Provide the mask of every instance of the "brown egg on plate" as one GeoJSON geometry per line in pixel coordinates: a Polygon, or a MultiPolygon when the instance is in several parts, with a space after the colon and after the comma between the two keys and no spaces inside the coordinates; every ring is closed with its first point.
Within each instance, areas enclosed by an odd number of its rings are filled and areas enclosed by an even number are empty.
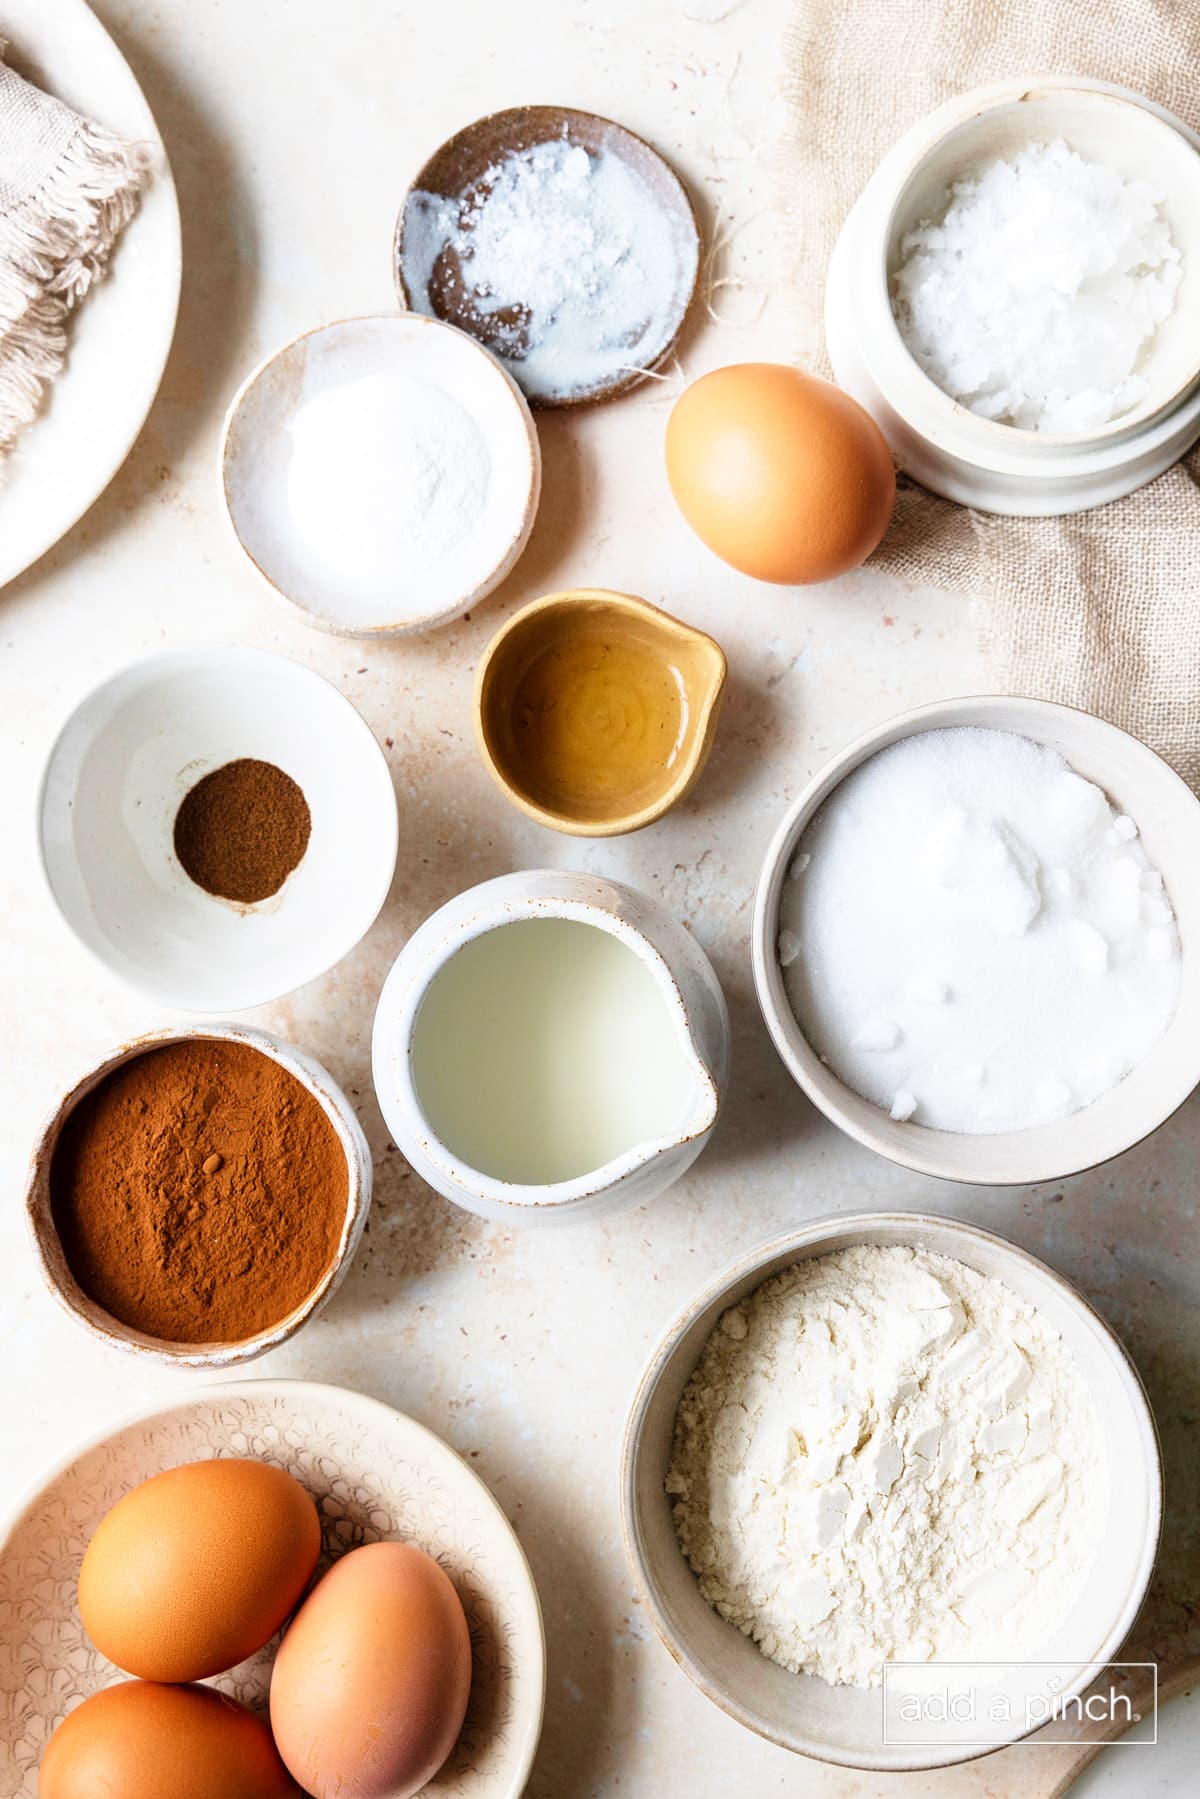
{"type": "Polygon", "coordinates": [[[467,1620],[450,1579],[432,1558],[413,1546],[385,1541],[347,1552],[316,1586],[289,1627],[275,1659],[270,1692],[271,1725],[280,1754],[294,1777],[314,1799],[410,1799],[433,1778],[452,1750],[463,1724],[471,1681],[471,1652],[467,1620]]]}
{"type": "Polygon", "coordinates": [[[747,363],[714,370],[691,384],[676,402],[668,423],[665,448],[669,484],[686,521],[712,551],[739,571],[773,584],[806,584],[827,581],[860,565],[880,543],[893,514],[896,486],[892,455],[876,423],[858,402],[834,384],[783,364],[747,363]]]}
{"type": "Polygon", "coordinates": [[[225,1671],[260,1649],[288,1618],[312,1576],[320,1549],[320,1525],[313,1500],[288,1473],[255,1460],[219,1459],[178,1466],[141,1483],[115,1505],[96,1528],[85,1554],[79,1578],[79,1608],[84,1625],[95,1646],[120,1668],[143,1679],[164,1682],[194,1681],[225,1671]]]}
{"type": "Polygon", "coordinates": [[[56,1729],[42,1754],[38,1780],[39,1799],[226,1799],[299,1799],[298,1791],[282,1763],[266,1723],[243,1706],[212,1688],[128,1681],[96,1693],[76,1707],[56,1729]]]}

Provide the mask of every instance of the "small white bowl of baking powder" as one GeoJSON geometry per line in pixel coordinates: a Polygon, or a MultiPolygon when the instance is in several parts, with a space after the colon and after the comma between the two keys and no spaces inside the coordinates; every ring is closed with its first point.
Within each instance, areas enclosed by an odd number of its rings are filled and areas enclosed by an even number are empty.
{"type": "Polygon", "coordinates": [[[959,95],[913,125],[883,158],[844,223],[828,269],[825,311],[826,342],[836,378],[877,420],[902,470],[933,491],[984,511],[1033,517],[1069,513],[1127,494],[1170,466],[1200,434],[1200,136],[1154,103],[1112,84],[1065,76],[1008,80],[959,95]],[[1014,423],[995,391],[981,404],[971,391],[998,345],[1014,386],[1042,368],[1064,369],[1069,391],[1044,411],[1040,430],[1014,423]],[[1166,315],[1145,331],[1133,365],[1112,370],[1105,350],[1080,360],[1079,347],[1105,312],[1117,336],[1154,305],[1148,293],[1162,276],[1168,284],[1166,315]],[[925,324],[940,312],[949,340],[919,359],[904,291],[916,279],[924,289],[925,324]],[[1122,236],[1121,220],[1139,199],[1157,203],[1156,216],[1122,236]],[[1047,307],[1043,333],[1030,313],[1030,289],[1040,292],[1047,307]],[[1114,390],[1113,414],[1106,418],[1093,388],[1114,390]],[[1170,240],[1165,264],[1154,244],[1165,226],[1170,240]]]}
{"type": "Polygon", "coordinates": [[[767,851],[756,896],[751,942],[755,985],[768,1029],[793,1078],[826,1117],[868,1148],[921,1173],[989,1186],[1061,1179],[1122,1153],[1158,1127],[1200,1083],[1200,802],[1154,752],[1114,726],[1072,708],[1017,697],[976,696],[934,703],[890,720],[852,742],[815,775],[785,815],[767,851]],[[983,781],[963,800],[951,755],[942,784],[926,773],[926,817],[907,840],[882,829],[872,872],[847,899],[832,961],[816,927],[807,935],[797,894],[818,870],[809,858],[830,849],[829,821],[835,810],[858,812],[857,829],[879,807],[854,774],[893,747],[919,738],[932,749],[963,729],[1026,740],[1032,780],[1044,781],[1045,806],[1036,837],[983,781]],[[865,1000],[852,929],[878,988],[865,1000]],[[1108,901],[1133,909],[1131,935],[1123,938],[1108,901]],[[914,923],[913,903],[926,891],[931,919],[914,923]],[[1030,1080],[1018,1106],[1005,1088],[1019,1087],[1026,1064],[1030,1080]],[[817,995],[812,1011],[795,1002],[805,986],[817,995]],[[1011,990],[1001,978],[1005,957],[1014,957],[1011,990]],[[1060,1013],[1045,1013],[1051,991],[1060,1013]]]}
{"type": "Polygon", "coordinates": [[[340,635],[382,637],[412,633],[460,616],[499,584],[516,564],[533,529],[541,483],[540,449],[529,406],[511,376],[489,352],[463,332],[433,319],[408,314],[347,319],[303,334],[274,353],[248,377],[233,401],[226,423],[221,465],[225,503],[239,544],[272,589],[310,624],[340,635]]]}
{"type": "Polygon", "coordinates": [[[625,1549],[652,1623],[675,1660],[708,1697],[750,1730],[791,1751],[854,1768],[899,1772],[960,1764],[1029,1734],[1090,1688],[1131,1630],[1153,1572],[1162,1516],[1162,1465],[1152,1413],[1136,1370],[1110,1327],[1062,1277],[1014,1244],[961,1220],[899,1212],[820,1217],[749,1252],[711,1281],[671,1324],[643,1371],[627,1417],[620,1482],[625,1549]],[[697,1506],[712,1522],[712,1543],[696,1542],[697,1506]],[[815,1661],[838,1673],[840,1680],[792,1669],[815,1661]],[[839,1354],[847,1359],[840,1384],[830,1377],[839,1354]],[[878,1659],[881,1642],[896,1658],[886,1671],[878,1659]]]}

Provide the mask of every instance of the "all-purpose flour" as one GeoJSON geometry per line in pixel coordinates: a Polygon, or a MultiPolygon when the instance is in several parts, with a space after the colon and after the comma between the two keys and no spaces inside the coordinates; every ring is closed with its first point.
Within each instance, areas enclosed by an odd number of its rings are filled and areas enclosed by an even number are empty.
{"type": "Polygon", "coordinates": [[[911,1248],[861,1246],[796,1264],[724,1314],[681,1397],[668,1482],[681,1547],[698,1575],[702,1595],[776,1662],[838,1684],[877,1685],[883,1660],[1016,1660],[1044,1653],[1073,1605],[1097,1552],[1107,1515],[1107,1474],[1091,1397],[1061,1336],[1004,1285],[946,1257],[911,1248]]]}
{"type": "Polygon", "coordinates": [[[946,1130],[985,1134],[1036,1126],[1086,1106],[1131,1071],[1162,1036],[1175,1010],[1181,978],[1180,946],[1169,896],[1139,841],[1137,826],[1051,748],[1009,732],[953,727],[912,735],[871,757],[836,787],[804,834],[781,900],[779,950],[789,1002],[808,1040],[842,1081],[895,1117],[946,1130]]]}

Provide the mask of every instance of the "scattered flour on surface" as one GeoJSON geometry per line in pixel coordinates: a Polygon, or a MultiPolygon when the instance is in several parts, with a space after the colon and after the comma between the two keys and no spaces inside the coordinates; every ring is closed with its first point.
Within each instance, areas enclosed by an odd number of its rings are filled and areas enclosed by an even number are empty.
{"type": "Polygon", "coordinates": [[[1126,180],[1114,169],[1089,162],[1060,141],[1026,146],[1010,158],[992,161],[951,185],[941,217],[925,221],[904,237],[893,285],[893,310],[906,345],[931,379],[949,395],[982,416],[1019,427],[1065,433],[1095,430],[1139,404],[1149,390],[1140,366],[1151,338],[1174,306],[1184,267],[1160,208],[1161,197],[1144,179],[1126,180]]]}
{"type": "Polygon", "coordinates": [[[491,167],[467,201],[416,190],[406,204],[401,268],[415,309],[433,314],[431,288],[437,280],[467,289],[466,317],[531,398],[548,399],[597,386],[657,355],[668,336],[681,289],[686,295],[695,272],[695,250],[675,242],[655,195],[628,162],[610,150],[592,151],[559,138],[507,155],[491,167]]]}
{"type": "Polygon", "coordinates": [[[1118,1083],[1157,1044],[1175,1012],[1181,981],[1181,951],[1170,900],[1138,837],[1136,821],[1117,814],[1100,788],[1077,774],[1057,751],[1013,733],[962,726],[916,734],[874,755],[837,786],[807,830],[780,899],[778,952],[790,1005],[809,1042],[841,1081],[891,1115],[943,1130],[981,1134],[1029,1128],[1075,1112],[1118,1083]]]}
{"type": "Polygon", "coordinates": [[[1094,1405],[1071,1353],[1041,1315],[1003,1284],[949,1258],[909,1247],[862,1246],[797,1263],[723,1314],[680,1400],[668,1483],[679,1540],[706,1600],[786,1669],[816,1674],[834,1684],[879,1685],[883,1660],[1028,1660],[1045,1652],[1068,1617],[1096,1556],[1108,1516],[1108,1479],[1094,1405]]]}

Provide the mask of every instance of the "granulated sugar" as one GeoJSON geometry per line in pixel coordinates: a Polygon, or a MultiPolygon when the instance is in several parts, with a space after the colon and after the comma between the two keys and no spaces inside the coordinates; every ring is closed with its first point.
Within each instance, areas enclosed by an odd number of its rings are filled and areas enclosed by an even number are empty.
{"type": "Polygon", "coordinates": [[[1028,146],[952,184],[943,214],[904,236],[892,304],[902,336],[924,371],[948,394],[983,417],[1029,429],[1066,433],[1094,430],[1138,405],[1148,391],[1141,364],[1156,329],[1172,311],[1183,267],[1161,207],[1162,198],[1145,180],[1125,180],[1113,168],[1091,163],[1059,141],[1028,146]]]}
{"type": "Polygon", "coordinates": [[[1108,1481],[1095,1407],[1068,1346],[1040,1314],[1001,1283],[947,1257],[908,1247],[862,1246],[799,1262],[724,1313],[680,1399],[668,1482],[679,1539],[707,1601],[785,1668],[817,1674],[833,1684],[878,1685],[885,1659],[995,1662],[1044,1656],[1077,1600],[1105,1529],[1108,1481]]]}
{"type": "Polygon", "coordinates": [[[435,312],[429,293],[436,274],[450,288],[460,281],[468,288],[468,318],[480,321],[480,334],[532,398],[550,399],[598,385],[641,363],[647,347],[655,352],[666,334],[681,278],[678,250],[651,190],[619,155],[557,139],[506,155],[489,170],[468,202],[417,190],[405,206],[402,271],[415,309],[435,312]]]}
{"type": "Polygon", "coordinates": [[[1136,821],[1116,814],[1104,794],[1049,747],[1007,732],[955,727],[911,736],[875,755],[843,780],[805,832],[781,901],[779,954],[790,1004],[806,1037],[839,1079],[892,1116],[951,1131],[982,1134],[1026,1128],[1068,1115],[1112,1087],[1143,1059],[1165,1031],[1176,1007],[1181,977],[1180,946],[1169,896],[1138,839],[1136,821]]]}

